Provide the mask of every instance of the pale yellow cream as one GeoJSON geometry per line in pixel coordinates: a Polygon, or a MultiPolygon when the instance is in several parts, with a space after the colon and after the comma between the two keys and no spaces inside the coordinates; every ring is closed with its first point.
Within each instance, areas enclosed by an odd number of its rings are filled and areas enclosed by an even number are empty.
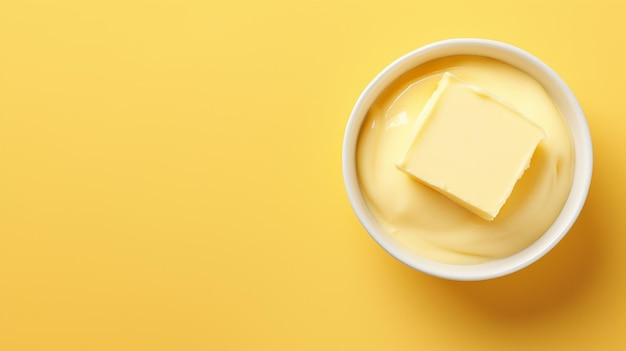
{"type": "Polygon", "coordinates": [[[566,201],[572,182],[574,159],[571,137],[562,115],[542,86],[526,73],[499,61],[475,56],[456,56],[432,61],[409,72],[392,84],[372,106],[361,130],[357,150],[357,165],[360,184],[371,209],[379,222],[398,242],[417,253],[437,261],[458,264],[473,264],[511,255],[528,246],[549,228],[566,201]],[[464,81],[482,88],[495,94],[542,128],[546,136],[535,152],[530,166],[519,181],[495,220],[487,221],[423,184],[412,179],[395,167],[411,136],[415,120],[432,94],[444,72],[450,72],[464,81]]]}

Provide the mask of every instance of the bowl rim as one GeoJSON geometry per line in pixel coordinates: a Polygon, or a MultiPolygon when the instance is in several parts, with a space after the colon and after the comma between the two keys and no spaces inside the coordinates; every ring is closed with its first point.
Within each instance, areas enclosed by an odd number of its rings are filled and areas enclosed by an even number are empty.
{"type": "Polygon", "coordinates": [[[547,65],[531,54],[511,44],[493,40],[476,38],[457,38],[434,42],[416,49],[398,58],[378,73],[362,92],[354,106],[346,126],[342,151],[342,169],[345,188],[352,207],[359,220],[370,236],[388,253],[408,266],[430,275],[446,279],[466,281],[491,279],[511,274],[524,268],[537,261],[558,244],[571,228],[580,214],[587,197],[591,181],[593,165],[593,151],[590,131],[583,111],[573,93],[560,76],[547,65]],[[574,146],[574,175],[571,189],[563,209],[551,227],[534,243],[517,253],[507,257],[478,264],[461,265],[444,263],[425,258],[403,247],[387,235],[371,213],[360,188],[356,167],[356,150],[359,133],[367,112],[376,98],[393,81],[409,70],[434,59],[455,55],[472,55],[489,57],[500,60],[528,73],[544,87],[561,110],[569,128],[574,146]]]}

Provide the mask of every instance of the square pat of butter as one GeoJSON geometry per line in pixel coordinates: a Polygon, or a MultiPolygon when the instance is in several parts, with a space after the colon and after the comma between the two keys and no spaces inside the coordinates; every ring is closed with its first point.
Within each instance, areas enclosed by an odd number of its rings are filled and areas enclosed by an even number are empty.
{"type": "Polygon", "coordinates": [[[478,87],[464,83],[452,74],[446,72],[438,84],[437,88],[418,117],[413,135],[404,153],[397,164],[398,168],[412,177],[438,191],[447,197],[487,220],[493,220],[507,200],[518,180],[529,166],[532,157],[538,145],[545,136],[542,129],[504,102],[478,87]]]}

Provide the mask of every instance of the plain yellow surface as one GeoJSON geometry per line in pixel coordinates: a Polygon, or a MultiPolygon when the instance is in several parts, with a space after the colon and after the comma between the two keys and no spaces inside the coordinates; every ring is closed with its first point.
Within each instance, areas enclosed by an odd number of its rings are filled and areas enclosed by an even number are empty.
{"type": "Polygon", "coordinates": [[[626,348],[626,218],[624,211],[626,159],[623,143],[626,127],[626,3],[622,1],[263,1],[231,2],[175,0],[0,0],[0,351],[35,350],[421,350],[616,350],[626,348]],[[441,280],[414,271],[389,256],[365,233],[353,213],[343,189],[340,154],[345,123],[357,97],[374,75],[398,56],[432,41],[455,37],[481,37],[509,42],[533,53],[555,69],[573,89],[587,115],[595,147],[594,176],[587,204],[571,233],[546,257],[522,272],[491,281],[466,283],[441,280]]]}

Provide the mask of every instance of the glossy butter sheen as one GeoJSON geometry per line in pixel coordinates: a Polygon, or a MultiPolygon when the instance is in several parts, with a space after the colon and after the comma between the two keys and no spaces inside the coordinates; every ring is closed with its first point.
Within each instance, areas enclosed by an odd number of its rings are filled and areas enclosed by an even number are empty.
{"type": "Polygon", "coordinates": [[[497,215],[509,196],[518,180],[529,166],[534,151],[545,135],[542,129],[499,98],[479,87],[467,84],[446,71],[438,83],[437,88],[418,117],[406,151],[402,155],[397,167],[408,175],[436,190],[470,211],[487,220],[493,220],[497,215]]]}
{"type": "Polygon", "coordinates": [[[572,181],[574,162],[573,148],[569,132],[561,114],[541,85],[524,72],[502,62],[482,57],[460,56],[436,60],[420,66],[404,75],[388,88],[371,107],[362,128],[357,149],[357,167],[360,183],[370,208],[383,228],[401,244],[421,255],[442,262],[460,264],[479,263],[513,254],[528,246],[547,230],[558,215],[567,198],[572,181]],[[546,137],[533,154],[533,164],[518,182],[499,214],[493,221],[485,221],[427,186],[411,179],[394,166],[400,158],[413,131],[414,123],[446,70],[469,84],[478,86],[497,95],[543,129],[546,137]]]}

